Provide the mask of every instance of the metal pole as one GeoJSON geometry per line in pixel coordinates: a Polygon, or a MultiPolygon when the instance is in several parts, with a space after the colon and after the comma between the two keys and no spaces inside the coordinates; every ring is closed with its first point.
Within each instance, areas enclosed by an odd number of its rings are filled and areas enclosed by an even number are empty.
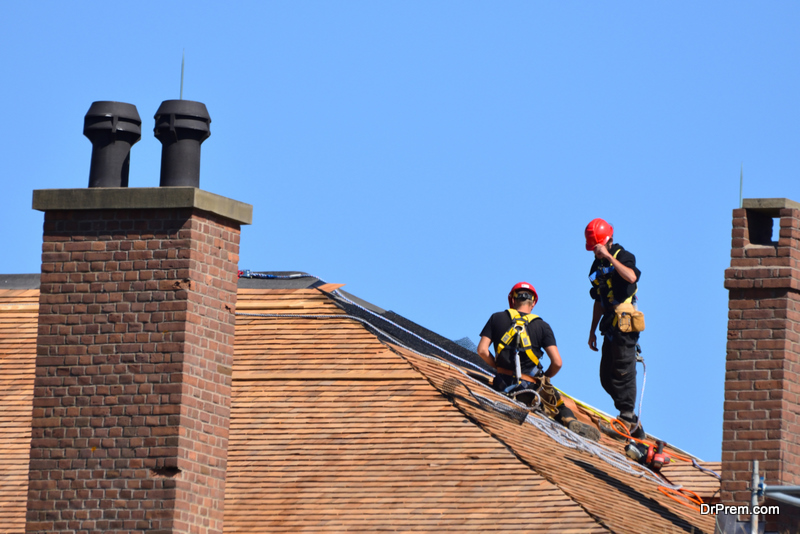
{"type": "Polygon", "coordinates": [[[795,493],[800,494],[800,486],[765,486],[763,489],[764,494],[771,494],[777,492],[789,494],[795,493]]]}
{"type": "MultiPolygon", "coordinates": [[[[182,100],[183,91],[184,75],[185,53],[185,48],[184,48],[182,56],[181,73],[180,94],[180,100],[182,100]]],[[[740,198],[741,196],[741,190],[740,191],[740,198]]],[[[740,205],[741,203],[741,198],[740,200],[740,205]]],[[[741,185],[740,188],[741,189],[741,185]]]]}
{"type": "Polygon", "coordinates": [[[785,493],[781,492],[774,491],[769,494],[769,498],[777,501],[795,506],[800,508],[800,498],[793,497],[785,493]]]}
{"type": "Polygon", "coordinates": [[[740,199],[739,208],[742,208],[743,204],[742,202],[743,182],[743,164],[742,162],[740,169],[740,199]]]}
{"type": "Polygon", "coordinates": [[[758,504],[758,495],[757,495],[759,480],[759,464],[758,460],[753,460],[753,473],[751,483],[751,516],[750,520],[751,528],[751,534],[758,534],[758,515],[752,512],[758,504]]]}

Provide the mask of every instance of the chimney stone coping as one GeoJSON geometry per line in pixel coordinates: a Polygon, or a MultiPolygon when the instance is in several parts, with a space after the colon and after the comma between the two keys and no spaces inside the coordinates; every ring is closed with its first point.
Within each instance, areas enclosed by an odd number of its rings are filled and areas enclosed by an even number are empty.
{"type": "Polygon", "coordinates": [[[46,189],[34,190],[32,208],[41,211],[69,210],[118,209],[150,209],[195,208],[210,212],[245,225],[252,224],[252,205],[192,187],[115,188],[46,189]]]}
{"type": "Polygon", "coordinates": [[[742,203],[742,207],[746,209],[769,212],[775,212],[781,209],[796,209],[800,210],[800,203],[784,198],[755,198],[751,199],[743,199],[742,203]]]}

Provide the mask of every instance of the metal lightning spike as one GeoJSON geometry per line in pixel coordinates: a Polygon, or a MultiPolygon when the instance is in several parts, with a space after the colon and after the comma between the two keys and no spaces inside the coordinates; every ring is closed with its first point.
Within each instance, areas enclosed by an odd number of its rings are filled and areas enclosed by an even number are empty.
{"type": "Polygon", "coordinates": [[[181,72],[180,93],[180,100],[184,99],[183,98],[183,91],[184,77],[185,55],[185,47],[183,50],[181,68],[181,72]]]}
{"type": "Polygon", "coordinates": [[[743,204],[742,198],[743,184],[743,161],[740,168],[740,199],[739,208],[742,208],[743,204]]]}

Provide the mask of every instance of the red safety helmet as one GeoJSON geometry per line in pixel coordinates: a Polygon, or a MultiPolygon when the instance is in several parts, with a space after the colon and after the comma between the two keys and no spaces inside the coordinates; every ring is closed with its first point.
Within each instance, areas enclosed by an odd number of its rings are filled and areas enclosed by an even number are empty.
{"type": "Polygon", "coordinates": [[[516,293],[521,290],[526,290],[533,293],[534,307],[538,301],[538,295],[533,285],[526,282],[520,282],[513,286],[508,296],[509,307],[513,306],[513,301],[516,293]]]}
{"type": "Polygon", "coordinates": [[[591,221],[587,226],[585,230],[586,246],[586,251],[592,251],[597,244],[605,245],[613,236],[613,227],[603,219],[597,218],[591,221]]]}

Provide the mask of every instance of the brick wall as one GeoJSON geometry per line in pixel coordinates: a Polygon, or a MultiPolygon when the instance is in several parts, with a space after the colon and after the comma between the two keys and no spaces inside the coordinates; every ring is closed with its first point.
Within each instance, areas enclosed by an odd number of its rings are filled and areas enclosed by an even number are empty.
{"type": "MultiPolygon", "coordinates": [[[[800,210],[800,206],[784,199],[769,199],[775,202],[745,201],[745,207],[733,211],[731,267],[725,271],[725,286],[729,291],[729,312],[723,433],[721,501],[725,504],[749,504],[753,460],[758,460],[767,485],[800,485],[800,210]],[[780,238],[776,244],[771,241],[773,220],[780,218],[780,238]]],[[[770,528],[778,528],[783,532],[795,532],[800,521],[790,505],[781,505],[782,516],[768,518],[770,528]]]]}
{"type": "Polygon", "coordinates": [[[102,532],[221,533],[227,450],[239,239],[239,223],[196,208],[152,209],[47,211],[45,217],[27,524],[28,532],[102,532]]]}

